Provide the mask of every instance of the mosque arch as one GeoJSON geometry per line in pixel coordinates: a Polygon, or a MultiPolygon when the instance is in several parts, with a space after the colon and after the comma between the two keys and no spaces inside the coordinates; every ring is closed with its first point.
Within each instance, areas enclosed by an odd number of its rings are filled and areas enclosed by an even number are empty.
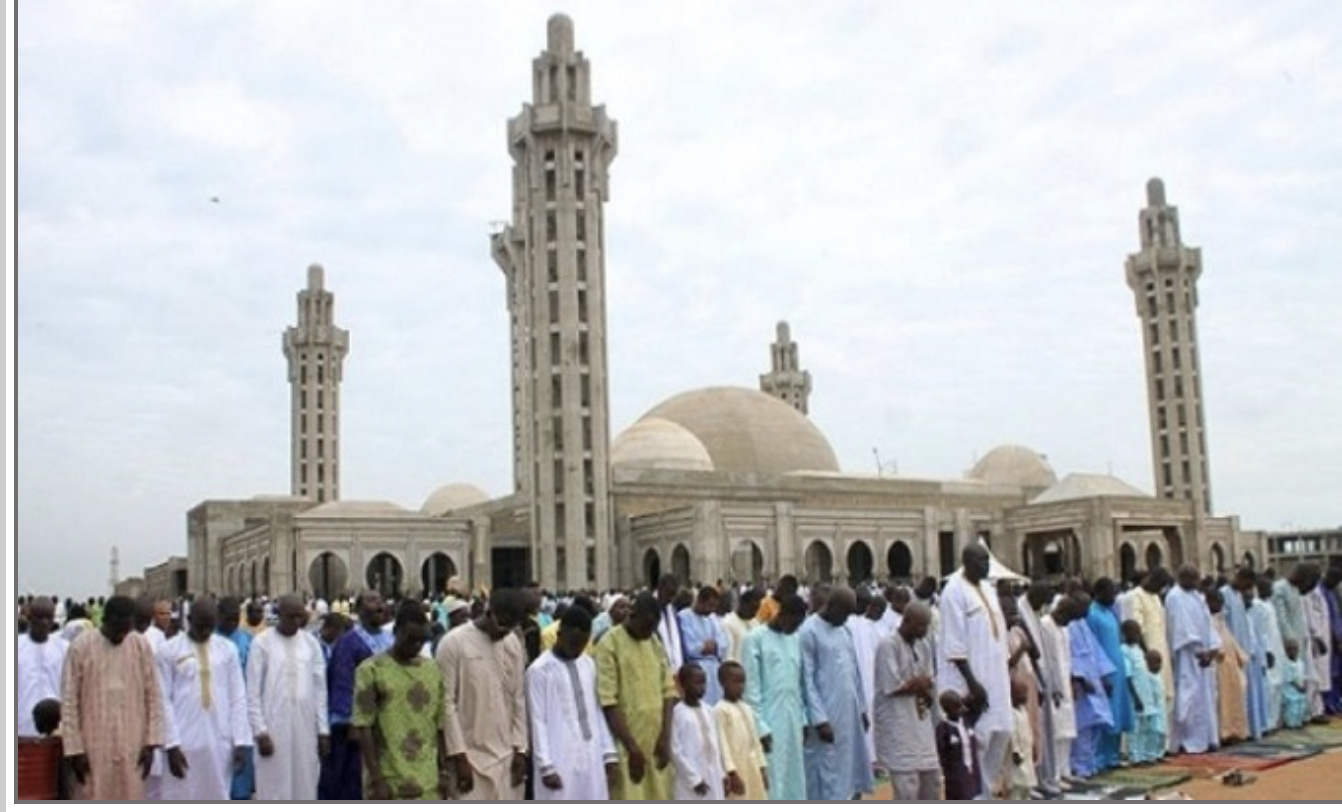
{"type": "Polygon", "coordinates": [[[248,594],[251,596],[256,596],[259,594],[258,589],[258,577],[257,562],[252,560],[249,567],[249,577],[248,594]]]}
{"type": "Polygon", "coordinates": [[[650,588],[654,588],[661,576],[661,564],[659,552],[654,548],[650,548],[645,553],[643,557],[643,571],[645,584],[650,588]]]}
{"type": "Polygon", "coordinates": [[[1223,547],[1218,541],[1211,545],[1210,552],[1211,556],[1212,572],[1217,575],[1223,574],[1226,568],[1226,555],[1223,547]]]}
{"type": "Polygon", "coordinates": [[[330,602],[346,591],[349,585],[349,572],[345,562],[341,557],[330,551],[325,551],[313,559],[308,571],[308,579],[313,595],[330,602]]]}
{"type": "Polygon", "coordinates": [[[1246,550],[1243,556],[1243,566],[1256,571],[1256,559],[1252,552],[1246,550]]]}
{"type": "Polygon", "coordinates": [[[886,560],[887,566],[891,578],[904,580],[912,578],[913,557],[911,547],[904,540],[897,540],[892,544],[887,553],[886,560]]]}
{"type": "Polygon", "coordinates": [[[446,593],[448,582],[458,574],[458,569],[451,557],[445,553],[440,551],[427,556],[421,566],[421,582],[427,595],[441,595],[446,593]]]}
{"type": "Polygon", "coordinates": [[[752,539],[742,539],[735,543],[732,551],[730,564],[732,578],[739,583],[758,584],[762,578],[764,567],[764,556],[760,545],[752,539]]]}
{"type": "Polygon", "coordinates": [[[812,583],[828,583],[832,580],[833,572],[833,555],[827,542],[817,539],[808,544],[804,557],[804,569],[807,582],[812,583]]]}
{"type": "Polygon", "coordinates": [[[854,586],[872,580],[874,573],[874,555],[869,544],[863,540],[855,540],[849,544],[846,555],[846,561],[849,585],[854,586]]]}
{"type": "Polygon", "coordinates": [[[1153,541],[1147,547],[1145,557],[1146,569],[1149,572],[1163,565],[1163,551],[1158,543],[1153,541]]]}
{"type": "Polygon", "coordinates": [[[691,561],[690,554],[684,543],[676,545],[672,552],[671,559],[671,569],[682,585],[686,585],[690,582],[691,566],[691,561]]]}
{"type": "Polygon", "coordinates": [[[379,592],[384,598],[400,596],[404,573],[401,562],[393,555],[387,552],[380,552],[370,560],[365,573],[366,583],[369,588],[379,592]]]}
{"type": "Polygon", "coordinates": [[[270,575],[270,563],[269,556],[262,558],[261,573],[261,580],[260,585],[262,593],[268,595],[272,593],[272,589],[270,575]]]}
{"type": "Polygon", "coordinates": [[[1126,541],[1121,545],[1119,553],[1120,565],[1120,577],[1123,582],[1130,584],[1137,568],[1137,556],[1136,551],[1132,543],[1126,541]]]}

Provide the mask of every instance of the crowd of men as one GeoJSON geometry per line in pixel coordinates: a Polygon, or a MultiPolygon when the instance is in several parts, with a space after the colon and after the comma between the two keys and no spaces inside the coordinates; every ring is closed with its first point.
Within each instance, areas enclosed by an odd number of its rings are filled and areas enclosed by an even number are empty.
{"type": "Polygon", "coordinates": [[[547,598],[539,588],[494,590],[490,595],[390,602],[374,590],[333,606],[291,595],[274,600],[203,597],[177,603],[115,598],[65,606],[49,598],[21,598],[16,672],[20,737],[59,735],[64,752],[63,793],[73,800],[721,800],[848,800],[868,793],[879,776],[888,776],[897,800],[1054,798],[1071,784],[1121,764],[1157,761],[1174,752],[1200,753],[1342,712],[1342,567],[1300,564],[1284,577],[1242,569],[1217,582],[1191,566],[1148,572],[1126,590],[1108,578],[1047,585],[988,580],[990,552],[977,543],[964,549],[960,569],[941,584],[803,587],[785,575],[770,590],[732,585],[685,590],[674,576],[663,576],[649,592],[547,598]]]}

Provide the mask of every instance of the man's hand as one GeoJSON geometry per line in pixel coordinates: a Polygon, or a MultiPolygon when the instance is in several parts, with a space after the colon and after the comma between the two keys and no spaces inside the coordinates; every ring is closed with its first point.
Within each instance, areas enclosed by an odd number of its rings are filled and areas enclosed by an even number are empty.
{"type": "Polygon", "coordinates": [[[1113,691],[1113,684],[1111,678],[1107,676],[1101,677],[1101,684],[1106,695],[1112,695],[1113,691]]]}
{"type": "Polygon", "coordinates": [[[1144,704],[1140,698],[1140,697],[1134,695],[1133,699],[1134,703],[1134,707],[1138,714],[1144,713],[1144,704]]]}
{"type": "Polygon", "coordinates": [[[1011,754],[1012,760],[1013,765],[1020,765],[1024,763],[1024,758],[1022,754],[1018,752],[1014,752],[1011,754]]]}
{"type": "Polygon", "coordinates": [[[1064,697],[1061,691],[1054,691],[1052,697],[1055,708],[1060,708],[1063,701],[1064,697]]]}
{"type": "Polygon", "coordinates": [[[1317,638],[1313,638],[1313,643],[1315,656],[1325,656],[1328,652],[1327,644],[1324,639],[1316,637],[1317,638]]]}
{"type": "Polygon", "coordinates": [[[770,789],[770,783],[767,768],[761,766],[761,775],[763,786],[766,792],[770,789]]]}
{"type": "Polygon", "coordinates": [[[452,785],[452,774],[446,764],[439,765],[438,786],[438,794],[441,800],[450,800],[452,797],[453,786],[452,785]]]}
{"type": "Polygon", "coordinates": [[[465,753],[461,753],[453,757],[457,774],[457,790],[459,795],[469,794],[473,790],[474,784],[474,772],[473,768],[469,762],[465,753]]]}
{"type": "Polygon", "coordinates": [[[833,730],[830,724],[826,722],[815,727],[817,734],[822,743],[832,744],[835,739],[833,730]]]}
{"type": "Polygon", "coordinates": [[[244,768],[247,754],[252,748],[247,745],[238,745],[234,747],[232,761],[232,769],[235,774],[244,768]]]}
{"type": "Polygon", "coordinates": [[[619,779],[619,766],[618,762],[609,762],[605,764],[605,772],[608,789],[613,789],[618,785],[619,779]]]}
{"type": "Polygon", "coordinates": [[[180,779],[184,778],[189,767],[189,765],[185,756],[177,746],[166,750],[167,759],[169,771],[174,778],[180,779]]]}
{"type": "Polygon", "coordinates": [[[370,775],[367,788],[368,800],[383,801],[391,800],[391,795],[389,787],[384,778],[380,775],[370,775]]]}
{"type": "Polygon", "coordinates": [[[760,738],[762,749],[766,754],[770,754],[772,751],[772,744],[773,740],[771,734],[764,736],[760,738]]]}
{"type": "Polygon", "coordinates": [[[715,639],[710,638],[705,641],[702,647],[702,654],[710,656],[717,655],[718,649],[715,639]]]}
{"type": "Polygon", "coordinates": [[[668,735],[669,731],[663,731],[663,734],[657,740],[654,752],[654,760],[657,770],[664,770],[670,762],[670,748],[668,735]]]}
{"type": "Polygon", "coordinates": [[[731,795],[744,795],[745,791],[745,787],[744,783],[736,771],[732,771],[727,774],[726,790],[726,794],[731,795]]]}
{"type": "Polygon", "coordinates": [[[140,769],[142,781],[147,779],[152,766],[155,748],[152,746],[145,746],[141,748],[137,762],[140,769]]]}
{"type": "Polygon", "coordinates": [[[268,733],[263,733],[255,738],[256,745],[258,754],[264,758],[270,758],[274,753],[274,744],[268,733]]]}
{"type": "Polygon", "coordinates": [[[1269,651],[1270,652],[1266,652],[1266,665],[1268,669],[1274,669],[1276,661],[1273,653],[1269,651]]]}
{"type": "Polygon", "coordinates": [[[869,718],[866,712],[862,712],[862,723],[864,732],[869,731],[871,726],[869,718]]]}
{"type": "Polygon", "coordinates": [[[528,764],[526,753],[518,752],[514,752],[511,764],[511,782],[514,787],[519,786],[525,783],[528,764]]]}
{"type": "Polygon", "coordinates": [[[320,758],[323,759],[327,758],[330,754],[331,746],[329,735],[319,735],[318,740],[318,753],[320,758]]]}
{"type": "Polygon", "coordinates": [[[640,784],[644,777],[647,766],[647,761],[646,757],[641,750],[630,750],[628,760],[628,769],[630,781],[635,784],[640,784]]]}
{"type": "Polygon", "coordinates": [[[84,784],[90,772],[90,763],[87,754],[82,753],[65,758],[74,777],[78,783],[84,784]]]}
{"type": "Polygon", "coordinates": [[[563,783],[561,777],[556,773],[550,773],[542,776],[541,781],[544,786],[550,790],[557,791],[563,789],[563,783]]]}
{"type": "Polygon", "coordinates": [[[987,692],[983,685],[976,680],[974,680],[968,683],[968,691],[971,703],[979,713],[986,712],[989,707],[989,700],[987,692]]]}
{"type": "Polygon", "coordinates": [[[703,796],[709,792],[709,786],[706,781],[702,781],[693,788],[696,795],[703,796]]]}

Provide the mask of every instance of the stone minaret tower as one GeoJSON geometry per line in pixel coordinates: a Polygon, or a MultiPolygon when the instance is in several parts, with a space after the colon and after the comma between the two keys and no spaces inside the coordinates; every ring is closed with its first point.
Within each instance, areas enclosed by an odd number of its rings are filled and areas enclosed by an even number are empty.
{"type": "Polygon", "coordinates": [[[348,332],[336,326],[333,317],[333,293],[324,289],[324,270],[319,264],[309,266],[307,288],[297,293],[298,311],[297,326],[287,328],[282,345],[288,362],[288,378],[291,385],[291,494],[320,502],[339,500],[339,392],[344,360],[348,350],[348,332]]]}
{"type": "Polygon", "coordinates": [[[771,372],[760,376],[760,390],[781,399],[803,414],[807,414],[812,383],[809,372],[799,369],[799,361],[797,343],[791,339],[789,324],[782,320],[776,326],[776,339],[771,345],[771,372]]]}
{"type": "Polygon", "coordinates": [[[508,147],[514,161],[512,222],[491,237],[492,254],[506,276],[511,338],[515,489],[530,498],[533,576],[550,588],[609,587],[614,568],[613,528],[609,495],[609,442],[603,206],[609,195],[608,168],[617,151],[617,128],[602,106],[591,105],[589,60],[574,48],[573,22],[562,14],[549,18],[547,47],[533,63],[533,102],[507,124],[508,147]]]}
{"type": "Polygon", "coordinates": [[[119,548],[114,544],[111,548],[109,582],[109,589],[107,593],[109,597],[116,594],[116,588],[119,581],[119,548]]]}
{"type": "Polygon", "coordinates": [[[1177,207],[1167,204],[1163,182],[1155,177],[1147,183],[1147,204],[1139,216],[1141,249],[1126,259],[1126,275],[1143,327],[1153,465],[1157,493],[1161,498],[1193,501],[1199,520],[1212,510],[1196,323],[1197,283],[1202,269],[1200,249],[1185,246],[1181,239],[1177,207]]]}

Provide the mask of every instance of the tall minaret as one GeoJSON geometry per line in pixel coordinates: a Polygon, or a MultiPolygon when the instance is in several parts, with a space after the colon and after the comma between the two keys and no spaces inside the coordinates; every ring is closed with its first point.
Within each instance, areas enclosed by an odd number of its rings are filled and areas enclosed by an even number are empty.
{"type": "Polygon", "coordinates": [[[609,587],[613,576],[614,552],[610,496],[603,203],[608,199],[608,168],[617,151],[617,128],[602,106],[591,105],[589,62],[574,46],[573,22],[565,15],[555,15],[549,19],[547,48],[533,63],[533,101],[508,123],[508,147],[513,159],[513,222],[491,237],[492,254],[506,276],[511,334],[515,488],[529,497],[532,540],[532,575],[549,588],[609,587]]]}
{"type": "Polygon", "coordinates": [[[116,588],[119,581],[119,551],[117,546],[113,545],[111,549],[109,581],[109,587],[108,596],[116,595],[116,588]]]}
{"type": "Polygon", "coordinates": [[[809,372],[800,370],[797,343],[791,339],[789,324],[785,321],[779,321],[776,328],[776,339],[771,345],[771,371],[760,376],[760,391],[783,400],[803,414],[808,414],[809,395],[811,391],[811,378],[809,372]]]}
{"type": "Polygon", "coordinates": [[[1126,259],[1126,279],[1135,296],[1136,309],[1143,325],[1152,454],[1156,492],[1161,498],[1194,501],[1198,519],[1210,515],[1212,508],[1195,311],[1198,304],[1197,283],[1202,269],[1200,249],[1183,246],[1177,208],[1167,204],[1163,182],[1155,177],[1147,183],[1147,204],[1139,216],[1141,250],[1126,259]]]}
{"type": "Polygon", "coordinates": [[[324,269],[314,263],[307,270],[307,288],[297,293],[298,313],[297,326],[286,328],[283,343],[284,354],[288,360],[288,379],[291,385],[291,494],[320,502],[339,500],[339,392],[344,360],[348,350],[348,331],[335,326],[333,315],[333,293],[324,289],[324,269]]]}

